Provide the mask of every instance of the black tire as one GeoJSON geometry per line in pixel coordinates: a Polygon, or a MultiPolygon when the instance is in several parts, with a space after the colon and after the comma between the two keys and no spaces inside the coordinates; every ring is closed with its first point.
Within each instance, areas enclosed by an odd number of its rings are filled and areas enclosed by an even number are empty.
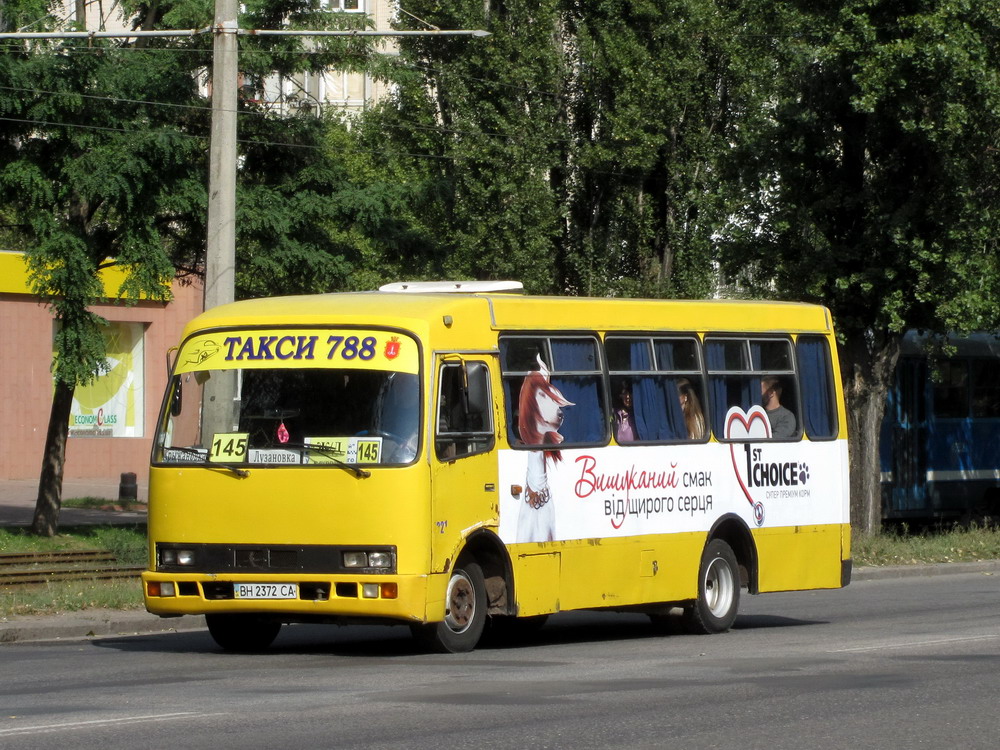
{"type": "Polygon", "coordinates": [[[485,580],[481,567],[475,563],[468,563],[454,569],[448,585],[445,603],[446,608],[444,621],[410,626],[414,636],[425,649],[441,653],[460,653],[472,651],[478,643],[482,635],[486,621],[487,602],[485,580]]]}
{"type": "Polygon", "coordinates": [[[263,651],[269,647],[280,631],[281,623],[253,615],[237,614],[207,614],[206,620],[210,634],[217,644],[226,651],[245,653],[263,651]]]}
{"type": "Polygon", "coordinates": [[[738,611],[740,595],[740,577],[737,559],[730,546],[721,539],[713,539],[706,546],[702,555],[698,577],[698,589],[697,598],[693,604],[685,608],[684,623],[687,630],[694,633],[705,634],[723,633],[729,630],[734,622],[738,611]]]}

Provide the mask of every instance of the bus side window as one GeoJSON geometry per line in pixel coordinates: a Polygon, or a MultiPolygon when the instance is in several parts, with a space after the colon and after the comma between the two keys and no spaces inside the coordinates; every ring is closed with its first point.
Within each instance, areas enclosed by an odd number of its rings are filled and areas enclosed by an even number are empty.
{"type": "Polygon", "coordinates": [[[602,445],[607,443],[609,418],[604,399],[604,378],[597,337],[589,335],[515,335],[503,335],[499,342],[506,408],[508,440],[512,446],[545,446],[564,443],[568,445],[602,445]],[[523,408],[528,408],[530,413],[522,413],[523,408]]]}
{"type": "Polygon", "coordinates": [[[809,439],[831,439],[836,437],[837,433],[836,411],[834,401],[834,385],[828,341],[823,337],[817,336],[799,335],[796,344],[796,349],[800,379],[803,427],[809,439]]]}
{"type": "Polygon", "coordinates": [[[671,442],[704,440],[708,438],[702,403],[702,374],[698,343],[694,337],[656,337],[648,336],[608,336],[605,340],[605,350],[608,363],[613,409],[612,425],[616,441],[621,445],[639,442],[671,442]]]}
{"type": "Polygon", "coordinates": [[[485,362],[471,361],[458,364],[449,363],[442,366],[440,373],[440,386],[438,399],[435,447],[438,460],[447,461],[487,451],[493,448],[492,407],[489,384],[489,370],[485,362]]]}
{"type": "Polygon", "coordinates": [[[725,427],[726,415],[731,407],[738,406],[746,412],[759,398],[759,384],[755,394],[754,381],[750,376],[749,352],[745,340],[705,338],[704,349],[709,377],[709,397],[712,429],[717,438],[725,440],[725,427]]]}
{"type": "Polygon", "coordinates": [[[769,419],[773,440],[798,440],[802,437],[801,410],[798,404],[797,378],[788,338],[713,337],[705,340],[705,353],[709,377],[709,397],[711,405],[712,427],[718,439],[726,439],[726,416],[730,408],[735,406],[746,412],[755,405],[763,406],[769,419]]]}
{"type": "Polygon", "coordinates": [[[968,361],[963,359],[953,359],[939,362],[936,367],[938,376],[933,385],[932,390],[933,416],[937,418],[965,419],[969,416],[970,408],[970,389],[968,361]]]}
{"type": "Polygon", "coordinates": [[[992,359],[977,358],[970,361],[972,372],[972,418],[995,418],[1000,417],[1000,363],[992,359]]]}

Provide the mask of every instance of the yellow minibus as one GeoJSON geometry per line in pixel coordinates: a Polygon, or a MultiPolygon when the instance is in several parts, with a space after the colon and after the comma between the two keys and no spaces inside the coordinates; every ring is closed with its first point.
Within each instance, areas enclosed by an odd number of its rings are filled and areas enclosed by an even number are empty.
{"type": "Polygon", "coordinates": [[[772,302],[632,300],[527,296],[512,282],[413,282],[376,291],[248,300],[210,309],[189,323],[177,350],[154,444],[149,482],[149,564],[142,576],[146,608],[164,617],[203,613],[215,642],[226,650],[251,651],[268,647],[284,623],[403,623],[426,648],[450,653],[472,650],[488,624],[537,623],[549,614],[581,608],[648,613],[655,621],[678,609],[689,630],[708,634],[728,630],[737,616],[740,594],[842,587],[851,574],[846,421],[830,312],[821,306],[772,302]]]}

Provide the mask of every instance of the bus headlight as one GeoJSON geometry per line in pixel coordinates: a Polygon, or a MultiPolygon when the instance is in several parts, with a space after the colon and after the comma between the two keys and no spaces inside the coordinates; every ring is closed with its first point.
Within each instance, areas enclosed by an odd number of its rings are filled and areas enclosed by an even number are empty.
{"type": "Polygon", "coordinates": [[[391,552],[387,551],[361,551],[354,550],[343,552],[343,564],[345,568],[386,569],[391,569],[393,565],[393,560],[391,552]]]}
{"type": "Polygon", "coordinates": [[[192,550],[177,550],[177,564],[183,566],[191,566],[195,564],[196,558],[195,552],[192,550]]]}
{"type": "Polygon", "coordinates": [[[368,568],[368,556],[367,552],[359,551],[348,551],[343,553],[343,563],[345,568],[368,568]]]}
{"type": "Polygon", "coordinates": [[[160,549],[160,564],[164,566],[184,566],[189,567],[195,565],[196,561],[196,555],[194,550],[188,549],[160,549]]]}

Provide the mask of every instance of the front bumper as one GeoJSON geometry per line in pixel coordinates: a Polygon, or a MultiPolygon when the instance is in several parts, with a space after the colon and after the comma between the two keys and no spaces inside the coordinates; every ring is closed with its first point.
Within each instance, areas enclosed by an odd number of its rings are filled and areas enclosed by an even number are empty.
{"type": "Polygon", "coordinates": [[[286,621],[348,618],[381,619],[392,621],[417,622],[427,621],[428,593],[437,576],[377,575],[250,575],[159,572],[146,571],[141,575],[146,609],[151,613],[162,616],[196,615],[219,613],[265,613],[277,616],[286,621]],[[234,583],[295,584],[297,598],[268,599],[260,598],[236,598],[234,583]]]}

